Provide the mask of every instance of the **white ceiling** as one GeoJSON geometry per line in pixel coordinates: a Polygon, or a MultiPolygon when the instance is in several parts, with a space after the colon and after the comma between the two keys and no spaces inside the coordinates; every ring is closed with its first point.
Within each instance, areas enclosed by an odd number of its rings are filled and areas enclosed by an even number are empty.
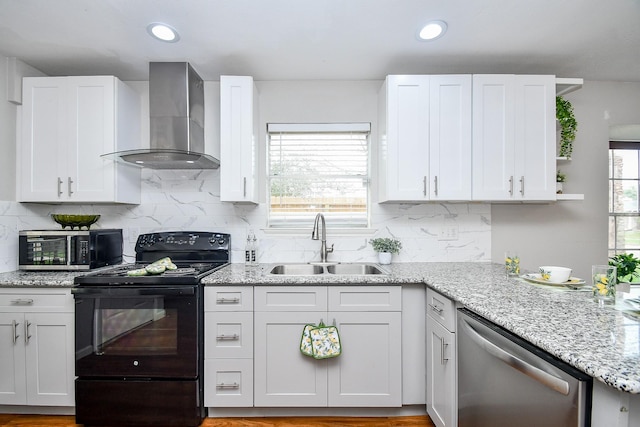
{"type": "Polygon", "coordinates": [[[149,61],[189,61],[205,80],[218,80],[221,74],[252,75],[256,80],[383,79],[386,74],[446,73],[483,73],[554,74],[560,77],[581,77],[589,80],[640,81],[640,0],[215,0],[0,0],[0,54],[18,58],[50,75],[79,75],[112,74],[124,80],[147,80],[149,61]],[[147,25],[155,21],[166,22],[179,30],[181,41],[169,44],[153,40],[146,32],[147,25]],[[419,27],[433,18],[448,22],[448,33],[435,42],[421,42],[415,37],[419,27]]]}

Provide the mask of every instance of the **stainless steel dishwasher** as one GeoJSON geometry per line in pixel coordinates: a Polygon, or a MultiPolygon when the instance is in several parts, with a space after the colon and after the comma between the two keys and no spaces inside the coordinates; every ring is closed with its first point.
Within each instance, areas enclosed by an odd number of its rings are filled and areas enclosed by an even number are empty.
{"type": "Polygon", "coordinates": [[[500,327],[466,309],[458,309],[457,319],[458,357],[458,427],[494,427],[498,426],[521,427],[590,427],[591,409],[592,378],[500,327]]]}

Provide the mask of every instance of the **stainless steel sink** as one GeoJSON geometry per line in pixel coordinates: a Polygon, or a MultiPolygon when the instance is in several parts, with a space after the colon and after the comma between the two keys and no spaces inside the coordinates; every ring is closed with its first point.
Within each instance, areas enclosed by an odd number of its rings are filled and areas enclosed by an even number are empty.
{"type": "Polygon", "coordinates": [[[302,276],[327,274],[334,275],[361,275],[359,276],[387,274],[384,270],[373,264],[351,263],[345,264],[320,265],[306,264],[281,264],[273,266],[269,272],[269,274],[288,276],[302,276]]]}
{"type": "Polygon", "coordinates": [[[284,264],[282,265],[276,265],[270,270],[270,274],[285,275],[293,275],[297,276],[304,275],[314,275],[323,274],[324,270],[322,266],[306,264],[284,264]]]}
{"type": "Polygon", "coordinates": [[[387,274],[383,270],[376,266],[371,264],[339,264],[328,266],[326,267],[328,274],[347,275],[366,275],[387,274]]]}

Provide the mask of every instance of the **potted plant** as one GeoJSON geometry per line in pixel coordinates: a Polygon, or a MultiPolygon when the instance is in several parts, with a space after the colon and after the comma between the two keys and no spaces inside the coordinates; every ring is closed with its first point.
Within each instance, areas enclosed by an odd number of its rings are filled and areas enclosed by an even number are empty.
{"type": "Polygon", "coordinates": [[[560,172],[562,171],[558,170],[556,176],[556,193],[558,194],[562,194],[563,192],[563,183],[564,183],[566,179],[566,175],[560,172]]]}
{"type": "Polygon", "coordinates": [[[572,105],[570,101],[566,100],[561,96],[556,96],[556,118],[560,126],[560,143],[559,156],[562,157],[570,158],[572,153],[574,140],[575,140],[577,128],[577,122],[575,118],[572,105]]]}
{"type": "Polygon", "coordinates": [[[634,280],[640,279],[640,273],[637,268],[640,267],[640,259],[629,253],[630,254],[619,254],[609,258],[608,264],[611,266],[615,266],[617,271],[616,281],[618,284],[623,283],[629,283],[634,282],[634,280]]]}
{"type": "Polygon", "coordinates": [[[401,241],[391,238],[375,238],[370,240],[370,242],[374,250],[374,251],[378,252],[379,264],[390,264],[391,262],[392,254],[398,254],[402,246],[401,241]]]}

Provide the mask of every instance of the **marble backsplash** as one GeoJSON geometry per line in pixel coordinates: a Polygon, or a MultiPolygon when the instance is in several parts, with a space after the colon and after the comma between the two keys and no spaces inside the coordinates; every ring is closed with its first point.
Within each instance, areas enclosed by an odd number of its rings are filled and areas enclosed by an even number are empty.
{"type": "MultiPolygon", "coordinates": [[[[277,233],[266,230],[267,207],[263,203],[257,206],[219,202],[219,170],[192,171],[144,170],[142,174],[142,200],[140,205],[61,205],[18,203],[11,201],[0,202],[0,273],[17,269],[18,229],[58,229],[59,225],[50,218],[50,213],[96,213],[102,216],[94,228],[123,228],[125,261],[130,262],[135,258],[134,245],[138,234],[159,231],[182,230],[223,232],[232,234],[232,262],[244,262],[243,254],[247,231],[253,228],[259,240],[258,258],[261,263],[282,262],[307,262],[319,259],[320,242],[311,240],[311,223],[308,229],[283,233],[277,233]]],[[[327,243],[335,246],[334,253],[329,254],[329,259],[344,262],[377,262],[377,257],[368,242],[372,237],[394,237],[402,241],[403,248],[399,255],[394,256],[393,262],[482,262],[491,260],[491,204],[467,203],[381,204],[373,203],[371,210],[371,230],[367,232],[342,233],[334,230],[328,224],[327,243]]]]}

